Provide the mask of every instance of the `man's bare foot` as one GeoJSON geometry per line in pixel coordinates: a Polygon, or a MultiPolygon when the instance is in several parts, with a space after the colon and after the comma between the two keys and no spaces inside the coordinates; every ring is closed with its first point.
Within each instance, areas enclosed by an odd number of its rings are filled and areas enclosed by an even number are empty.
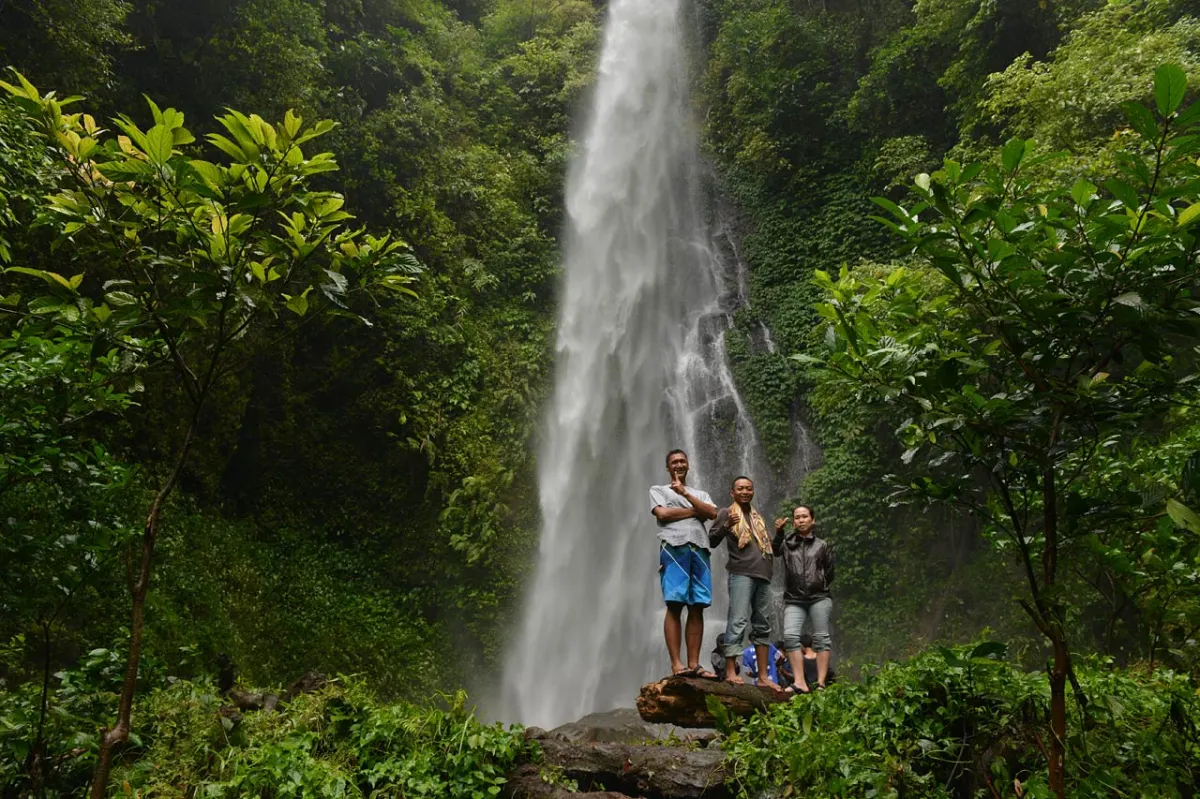
{"type": "Polygon", "coordinates": [[[725,680],[731,684],[738,685],[744,685],[744,679],[739,675],[736,674],[731,677],[727,676],[725,680]]]}
{"type": "Polygon", "coordinates": [[[777,683],[767,678],[761,678],[756,681],[757,686],[771,689],[775,691],[780,691],[781,689],[777,683]]]}

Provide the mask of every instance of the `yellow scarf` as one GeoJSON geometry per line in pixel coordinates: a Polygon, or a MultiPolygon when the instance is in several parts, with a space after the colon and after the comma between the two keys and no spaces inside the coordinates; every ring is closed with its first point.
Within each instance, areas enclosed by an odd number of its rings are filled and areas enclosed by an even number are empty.
{"type": "Polygon", "coordinates": [[[750,540],[752,534],[760,549],[766,555],[773,555],[770,538],[768,537],[765,522],[759,513],[751,507],[749,522],[747,521],[741,511],[739,506],[735,502],[730,509],[730,518],[734,531],[737,535],[739,549],[744,548],[750,540]]]}

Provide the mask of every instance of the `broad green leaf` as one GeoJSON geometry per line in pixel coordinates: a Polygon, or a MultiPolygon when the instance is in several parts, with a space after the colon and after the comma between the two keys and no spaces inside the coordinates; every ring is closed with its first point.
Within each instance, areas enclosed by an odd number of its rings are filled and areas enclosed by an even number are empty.
{"type": "Polygon", "coordinates": [[[1084,206],[1088,205],[1096,195],[1097,187],[1093,184],[1083,179],[1079,179],[1073,186],[1071,192],[1071,196],[1075,201],[1077,205],[1084,206]]]}
{"type": "MultiPolygon", "coordinates": [[[[28,275],[38,277],[44,280],[52,286],[60,286],[69,290],[73,291],[77,288],[78,284],[72,285],[72,281],[59,274],[45,270],[23,267],[8,267],[4,272],[14,272],[28,275]]],[[[82,274],[78,278],[82,281],[82,274]]]]}
{"type": "Polygon", "coordinates": [[[1177,525],[1194,533],[1200,534],[1200,516],[1193,510],[1177,500],[1173,499],[1169,499],[1166,505],[1166,509],[1169,516],[1177,525]]]}
{"type": "Polygon", "coordinates": [[[906,222],[910,220],[908,213],[899,205],[884,197],[873,197],[872,202],[880,206],[897,218],[906,222]]]}
{"type": "Polygon", "coordinates": [[[134,295],[124,291],[110,291],[105,296],[105,301],[110,305],[116,307],[126,307],[136,305],[138,301],[134,295]]]}
{"type": "Polygon", "coordinates": [[[1177,226],[1181,228],[1190,224],[1200,217],[1200,203],[1194,203],[1179,214],[1177,222],[1177,226]]]}
{"type": "Polygon", "coordinates": [[[1161,115],[1165,117],[1174,113],[1182,103],[1187,91],[1187,77],[1182,67],[1176,64],[1164,64],[1156,70],[1154,79],[1155,95],[1156,104],[1161,115]]]}
{"type": "Polygon", "coordinates": [[[1175,122],[1178,127],[1185,127],[1190,125],[1200,118],[1200,102],[1194,102],[1177,115],[1175,122]]]}
{"type": "Polygon", "coordinates": [[[241,148],[228,138],[219,134],[208,134],[206,138],[213,145],[240,163],[248,160],[246,154],[241,148]]]}
{"type": "Polygon", "coordinates": [[[1159,135],[1158,123],[1150,109],[1139,103],[1133,102],[1125,102],[1120,106],[1135,131],[1147,141],[1156,141],[1159,135]]]}
{"type": "Polygon", "coordinates": [[[1026,141],[1018,138],[1012,138],[1005,145],[1002,152],[1002,160],[1003,166],[1006,172],[1013,172],[1018,169],[1026,155],[1027,151],[1027,145],[1026,141]]]}
{"type": "Polygon", "coordinates": [[[223,183],[223,173],[220,167],[211,162],[202,160],[193,160],[189,162],[191,166],[207,184],[214,188],[220,188],[223,183]]]}
{"type": "Polygon", "coordinates": [[[1104,185],[1107,190],[1127,207],[1132,208],[1138,208],[1140,204],[1136,191],[1127,182],[1114,178],[1106,181],[1104,185]]]}
{"type": "Polygon", "coordinates": [[[302,295],[297,295],[293,296],[284,294],[286,307],[298,315],[303,316],[307,313],[308,307],[308,301],[306,296],[302,295]]]}

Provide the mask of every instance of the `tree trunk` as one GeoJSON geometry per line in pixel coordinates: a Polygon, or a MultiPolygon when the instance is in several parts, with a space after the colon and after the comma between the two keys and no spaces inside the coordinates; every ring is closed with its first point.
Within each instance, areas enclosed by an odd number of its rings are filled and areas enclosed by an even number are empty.
{"type": "Polygon", "coordinates": [[[680,727],[709,728],[717,726],[717,721],[708,707],[709,698],[715,699],[730,715],[744,718],[767,710],[771,704],[787,702],[790,698],[788,694],[748,684],[740,685],[709,679],[673,676],[643,686],[636,702],[639,714],[646,722],[669,723],[680,727]]]}
{"type": "Polygon", "coordinates": [[[1051,461],[1043,471],[1043,504],[1045,541],[1043,555],[1043,589],[1051,597],[1041,609],[1045,618],[1047,634],[1051,641],[1054,660],[1049,672],[1051,695],[1051,735],[1049,763],[1049,788],[1058,799],[1065,799],[1066,687],[1067,676],[1070,671],[1070,657],[1063,625],[1064,615],[1053,590],[1056,582],[1058,546],[1056,473],[1051,461]]]}
{"type": "Polygon", "coordinates": [[[1051,696],[1051,732],[1049,774],[1049,788],[1060,799],[1066,795],[1065,782],[1066,703],[1066,685],[1069,668],[1069,653],[1061,632],[1052,642],[1054,657],[1049,673],[1051,696]]]}
{"type": "Polygon", "coordinates": [[[132,706],[135,693],[143,638],[144,607],[150,580],[153,555],[156,543],[157,527],[163,504],[177,483],[185,465],[198,428],[201,406],[197,406],[190,421],[184,440],[171,472],[156,494],[149,508],[143,532],[139,573],[138,578],[132,589],[132,608],[129,649],[116,722],[114,726],[101,731],[99,757],[93,776],[90,794],[91,799],[104,799],[109,779],[115,748],[129,740],[132,706]]]}

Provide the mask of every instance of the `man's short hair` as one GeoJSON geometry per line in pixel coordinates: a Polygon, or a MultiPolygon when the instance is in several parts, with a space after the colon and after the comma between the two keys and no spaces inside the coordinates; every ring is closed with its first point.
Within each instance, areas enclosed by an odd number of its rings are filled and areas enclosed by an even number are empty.
{"type": "Polygon", "coordinates": [[[749,481],[753,487],[754,481],[749,477],[745,475],[739,475],[733,479],[731,484],[731,488],[735,486],[738,481],[744,480],[749,481]]]}
{"type": "Polygon", "coordinates": [[[807,505],[802,503],[796,505],[793,509],[793,515],[797,509],[804,508],[809,512],[810,517],[815,518],[815,513],[812,506],[807,505]]]}
{"type": "Polygon", "coordinates": [[[681,449],[673,449],[667,453],[665,461],[665,465],[669,466],[670,461],[673,456],[678,454],[682,454],[686,458],[688,457],[686,452],[681,449]]]}

